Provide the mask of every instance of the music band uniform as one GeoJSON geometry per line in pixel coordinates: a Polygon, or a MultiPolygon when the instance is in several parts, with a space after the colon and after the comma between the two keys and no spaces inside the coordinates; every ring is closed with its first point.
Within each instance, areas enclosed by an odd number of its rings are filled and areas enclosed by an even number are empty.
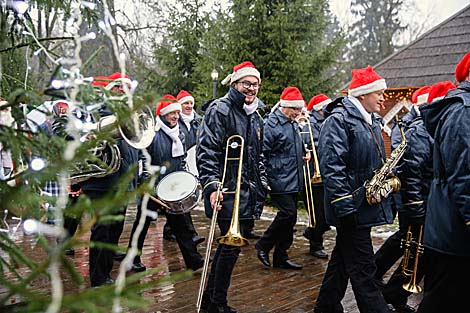
{"type": "Polygon", "coordinates": [[[302,170],[304,163],[303,157],[305,150],[299,131],[299,126],[295,119],[299,114],[305,103],[299,90],[295,87],[286,87],[281,95],[279,108],[275,109],[267,118],[264,125],[263,153],[266,160],[265,163],[269,189],[272,202],[279,210],[271,224],[256,244],[258,257],[264,266],[270,267],[269,253],[273,248],[273,266],[294,269],[301,269],[302,267],[290,261],[287,252],[293,242],[293,230],[297,220],[297,198],[304,189],[303,185],[302,170]]]}
{"type": "MultiPolygon", "coordinates": [[[[241,234],[246,226],[245,221],[252,219],[254,209],[259,193],[263,193],[266,186],[266,181],[262,156],[263,120],[256,111],[258,100],[256,96],[261,79],[258,71],[251,62],[246,61],[234,67],[233,72],[223,82],[230,82],[230,90],[225,96],[214,101],[206,109],[203,122],[201,126],[197,151],[197,164],[201,183],[204,189],[204,203],[206,215],[212,218],[213,210],[211,205],[210,196],[216,192],[224,171],[225,147],[227,139],[233,135],[241,135],[244,139],[243,165],[241,175],[239,217],[241,234]],[[251,103],[245,103],[249,97],[251,103]],[[243,86],[249,84],[248,88],[243,86]]],[[[206,288],[203,295],[201,307],[202,311],[217,312],[236,312],[227,305],[227,292],[230,285],[231,275],[240,252],[242,248],[219,243],[212,262],[206,288]]],[[[217,223],[220,229],[220,235],[224,236],[229,230],[234,202],[234,194],[223,194],[222,208],[217,217],[217,223]]],[[[228,162],[225,177],[224,188],[235,190],[238,167],[238,162],[228,162]]]]}
{"type": "MultiPolygon", "coordinates": [[[[158,103],[157,110],[157,124],[161,127],[156,131],[152,142],[147,150],[151,157],[151,164],[157,166],[165,167],[165,170],[160,172],[156,185],[165,176],[176,171],[184,171],[185,167],[186,150],[184,146],[184,134],[179,129],[177,121],[175,126],[171,127],[167,119],[168,114],[181,111],[181,106],[172,95],[165,95],[162,100],[158,103]],[[175,151],[175,147],[176,137],[178,137],[181,144],[179,151],[175,151]],[[166,133],[171,131],[171,134],[166,133]]],[[[188,213],[180,214],[173,214],[166,212],[167,221],[174,233],[186,266],[189,269],[195,270],[202,267],[203,259],[192,239],[193,234],[187,227],[188,213]]],[[[138,239],[137,249],[142,251],[145,238],[150,224],[152,220],[151,216],[146,216],[144,225],[138,239]]],[[[141,212],[141,198],[138,205],[136,218],[132,228],[129,246],[130,247],[133,235],[139,223],[141,212]]],[[[154,211],[164,211],[160,204],[148,200],[147,209],[154,211]]],[[[138,271],[146,269],[141,262],[140,254],[134,258],[134,267],[138,268],[138,271]]]]}
{"type": "Polygon", "coordinates": [[[455,75],[456,79],[460,84],[457,88],[450,90],[443,99],[422,107],[421,112],[427,130],[434,139],[433,158],[433,178],[431,184],[426,217],[424,238],[425,262],[424,297],[418,309],[419,313],[444,312],[463,312],[468,311],[468,283],[470,279],[470,148],[470,52],[465,55],[456,68],[455,75]]]}
{"type": "Polygon", "coordinates": [[[371,205],[366,201],[364,183],[373,177],[375,169],[380,168],[385,160],[385,151],[381,131],[381,120],[374,112],[378,112],[383,101],[383,92],[386,88],[385,81],[369,67],[353,71],[353,78],[349,87],[349,96],[339,98],[328,105],[324,111],[326,119],[322,126],[319,143],[319,160],[325,191],[326,219],[329,224],[335,226],[337,231],[336,242],[320,289],[315,308],[316,313],[344,312],[341,302],[344,296],[350,279],[358,307],[361,312],[389,312],[388,306],[374,281],[375,265],[373,259],[373,250],[370,232],[372,226],[392,223],[392,215],[388,199],[382,199],[382,202],[371,205]]]}
{"type": "MultiPolygon", "coordinates": [[[[307,227],[303,234],[309,241],[309,253],[314,256],[320,258],[328,258],[328,255],[324,249],[323,240],[323,234],[330,229],[329,225],[326,222],[324,210],[325,210],[324,199],[324,195],[323,182],[312,183],[313,198],[315,218],[316,223],[315,227],[307,227]]],[[[328,104],[331,103],[331,99],[324,94],[320,94],[312,97],[307,106],[307,110],[312,131],[312,133],[317,155],[318,157],[318,144],[321,126],[325,119],[322,109],[328,104]]],[[[315,169],[313,159],[310,162],[310,172],[312,176],[315,169]]]]}
{"type": "MultiPolygon", "coordinates": [[[[375,255],[375,261],[377,268],[376,279],[380,280],[387,271],[403,254],[404,250],[401,241],[406,239],[407,232],[410,225],[414,241],[418,240],[420,229],[424,224],[430,183],[432,176],[432,152],[433,140],[425,129],[418,107],[415,103],[410,111],[402,120],[403,127],[407,143],[407,147],[394,172],[401,182],[400,196],[402,204],[398,206],[399,230],[387,239],[375,255]]],[[[402,274],[401,264],[394,272],[383,288],[382,292],[387,302],[393,305],[397,312],[415,312],[413,308],[407,305],[407,299],[411,292],[407,291],[402,287],[411,279],[402,274]]],[[[393,151],[401,142],[401,135],[397,125],[392,128],[391,145],[393,151]]],[[[418,261],[418,269],[416,275],[416,283],[420,282],[423,276],[423,262],[418,261]]],[[[412,249],[413,256],[417,253],[412,249]]],[[[409,263],[413,265],[412,258],[409,263]]]]}

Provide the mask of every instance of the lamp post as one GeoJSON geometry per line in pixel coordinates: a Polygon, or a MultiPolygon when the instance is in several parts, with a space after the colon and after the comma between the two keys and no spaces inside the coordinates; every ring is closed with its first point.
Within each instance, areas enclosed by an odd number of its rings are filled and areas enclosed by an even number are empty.
{"type": "Polygon", "coordinates": [[[211,73],[211,76],[213,84],[213,98],[215,99],[217,96],[217,87],[218,77],[218,73],[216,69],[213,69],[211,73]]]}

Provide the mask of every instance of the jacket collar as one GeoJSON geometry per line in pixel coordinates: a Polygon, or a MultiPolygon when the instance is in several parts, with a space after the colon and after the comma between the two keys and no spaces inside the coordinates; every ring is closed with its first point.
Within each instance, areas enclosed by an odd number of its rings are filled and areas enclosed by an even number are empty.
{"type": "Polygon", "coordinates": [[[229,91],[226,96],[229,99],[230,103],[235,104],[235,106],[241,109],[243,108],[243,104],[245,103],[245,95],[232,87],[230,87],[229,91]]]}
{"type": "Polygon", "coordinates": [[[322,114],[315,110],[311,110],[310,112],[310,116],[318,122],[320,122],[324,121],[325,117],[322,114]]]}
{"type": "Polygon", "coordinates": [[[283,125],[291,122],[285,115],[281,110],[281,107],[280,107],[273,112],[273,113],[277,118],[280,124],[283,125]]]}

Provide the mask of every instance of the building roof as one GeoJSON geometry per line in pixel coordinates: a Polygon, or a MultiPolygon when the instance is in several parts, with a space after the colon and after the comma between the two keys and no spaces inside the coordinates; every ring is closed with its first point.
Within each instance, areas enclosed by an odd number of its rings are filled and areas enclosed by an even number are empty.
{"type": "Polygon", "coordinates": [[[431,85],[437,82],[446,80],[455,81],[454,74],[455,68],[458,63],[465,53],[470,52],[470,5],[465,8],[438,25],[405,47],[393,54],[374,66],[374,70],[378,72],[381,76],[385,78],[389,88],[406,88],[411,86],[418,87],[427,85],[431,85]]]}

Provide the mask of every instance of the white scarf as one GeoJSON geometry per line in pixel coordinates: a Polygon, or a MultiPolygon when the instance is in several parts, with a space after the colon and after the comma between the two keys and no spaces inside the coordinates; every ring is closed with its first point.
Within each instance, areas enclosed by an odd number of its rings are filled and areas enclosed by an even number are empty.
{"type": "Polygon", "coordinates": [[[163,130],[172,140],[172,157],[176,157],[181,156],[184,154],[184,148],[180,138],[179,137],[179,124],[176,124],[176,126],[172,128],[168,127],[163,121],[162,122],[159,116],[157,116],[157,119],[160,125],[161,130],[163,130]]]}
{"type": "Polygon", "coordinates": [[[348,98],[355,106],[360,112],[365,121],[370,125],[372,125],[372,114],[366,111],[363,106],[357,98],[352,96],[348,96],[348,98]]]}
{"type": "Polygon", "coordinates": [[[186,126],[189,132],[190,129],[191,131],[191,124],[190,124],[194,119],[195,115],[194,110],[192,110],[190,115],[188,115],[181,113],[181,118],[184,123],[186,126]]]}
{"type": "Polygon", "coordinates": [[[245,103],[244,102],[243,108],[247,115],[250,115],[255,112],[259,105],[258,98],[255,98],[254,102],[252,104],[248,105],[245,103]]]}

